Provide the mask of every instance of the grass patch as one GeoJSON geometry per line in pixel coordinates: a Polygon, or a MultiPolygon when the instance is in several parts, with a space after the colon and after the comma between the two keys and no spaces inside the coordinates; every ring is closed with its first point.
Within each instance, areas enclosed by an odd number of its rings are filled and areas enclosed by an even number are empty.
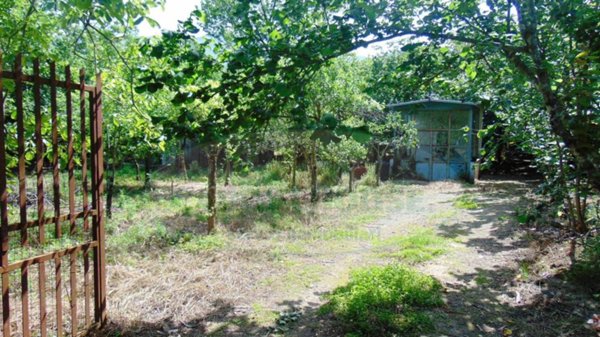
{"type": "Polygon", "coordinates": [[[255,303],[251,304],[252,312],[251,318],[252,317],[253,321],[261,325],[266,325],[271,323],[279,317],[278,313],[270,309],[265,307],[259,303],[255,303]]]}
{"type": "Polygon", "coordinates": [[[464,194],[454,200],[453,206],[459,209],[473,210],[479,208],[479,206],[472,195],[468,194],[464,194]]]}
{"type": "Polygon", "coordinates": [[[302,289],[308,288],[319,280],[324,270],[324,267],[320,265],[306,264],[290,260],[283,260],[281,261],[283,272],[277,275],[273,275],[263,280],[261,283],[267,286],[280,288],[287,291],[293,292],[302,289]]]}
{"type": "Polygon", "coordinates": [[[337,228],[333,228],[327,230],[315,232],[315,239],[327,241],[336,240],[370,240],[373,235],[364,229],[337,228]]]}
{"type": "Polygon", "coordinates": [[[451,218],[457,215],[458,213],[457,211],[453,209],[449,209],[449,210],[442,211],[435,213],[429,215],[428,218],[429,221],[433,221],[446,220],[451,218]]]}
{"type": "Polygon", "coordinates": [[[419,229],[407,235],[401,236],[395,236],[375,243],[377,250],[383,251],[381,255],[387,257],[397,258],[406,263],[412,264],[419,263],[431,260],[436,257],[443,254],[447,251],[448,239],[442,237],[437,235],[430,229],[419,229]]]}
{"type": "Polygon", "coordinates": [[[531,275],[531,262],[525,260],[519,262],[519,273],[516,278],[526,281],[528,281],[531,275]]]}
{"type": "Polygon", "coordinates": [[[225,236],[217,234],[205,235],[193,235],[189,233],[185,233],[179,241],[180,245],[178,246],[184,251],[192,253],[197,253],[203,251],[210,251],[222,248],[227,245],[227,239],[225,236]]]}
{"type": "Polygon", "coordinates": [[[480,271],[475,277],[474,279],[475,283],[479,286],[485,286],[489,285],[491,281],[485,273],[480,271]]]}
{"type": "Polygon", "coordinates": [[[409,334],[429,332],[433,330],[433,322],[426,309],[442,305],[441,286],[439,282],[430,276],[422,274],[410,268],[398,265],[370,267],[356,270],[352,273],[348,284],[334,290],[332,294],[328,296],[329,302],[321,308],[321,313],[333,313],[336,318],[340,320],[349,336],[395,336],[400,333],[409,334]]]}

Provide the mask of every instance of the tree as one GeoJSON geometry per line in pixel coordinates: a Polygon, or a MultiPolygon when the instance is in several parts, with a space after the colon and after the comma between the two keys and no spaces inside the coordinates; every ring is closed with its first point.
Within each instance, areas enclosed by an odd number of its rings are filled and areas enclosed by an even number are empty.
{"type": "MultiPolygon", "coordinates": [[[[0,3],[0,48],[3,52],[5,61],[12,62],[17,55],[21,53],[27,58],[53,59],[58,61],[58,72],[60,78],[60,65],[69,64],[75,69],[79,67],[87,69],[87,80],[96,72],[104,71],[103,91],[106,162],[108,168],[107,183],[107,213],[110,217],[116,169],[124,160],[146,152],[159,150],[162,145],[159,134],[150,121],[147,114],[148,110],[156,108],[156,101],[151,97],[142,97],[134,93],[132,87],[132,70],[131,63],[140,62],[140,57],[135,39],[132,36],[135,26],[145,19],[148,10],[163,2],[152,0],[131,2],[119,0],[100,1],[46,0],[27,1],[19,0],[7,0],[0,3]]],[[[28,131],[33,129],[33,124],[26,123],[28,131]]],[[[79,147],[81,142],[75,138],[75,148],[79,147]]],[[[10,86],[6,86],[7,93],[12,90],[10,86]]],[[[32,98],[25,96],[26,104],[32,98]]],[[[77,124],[79,116],[76,115],[74,123],[77,124]]],[[[67,153],[60,153],[64,158],[67,153]]]]}
{"type": "MultiPolygon", "coordinates": [[[[32,57],[47,58],[68,61],[76,59],[90,63],[94,62],[92,55],[94,51],[94,47],[98,47],[101,40],[103,44],[112,45],[117,40],[131,34],[136,25],[145,20],[157,24],[146,16],[149,9],[162,4],[162,0],[127,1],[121,0],[90,0],[86,1],[72,0],[5,0],[0,5],[0,48],[4,53],[12,58],[19,53],[32,57]]],[[[110,64],[115,64],[113,59],[110,64]]]]}
{"type": "MultiPolygon", "coordinates": [[[[137,163],[165,150],[166,140],[159,125],[155,125],[149,115],[158,111],[164,113],[172,109],[166,91],[158,92],[153,95],[149,95],[145,93],[129,92],[131,83],[129,83],[125,76],[116,76],[112,80],[108,81],[104,87],[105,93],[104,108],[105,116],[104,120],[106,161],[107,169],[107,180],[106,201],[107,218],[112,216],[112,201],[117,170],[126,160],[133,160],[137,163]]],[[[130,61],[136,60],[140,61],[140,56],[137,52],[137,45],[133,44],[127,54],[130,61]]],[[[110,71],[114,74],[121,74],[128,71],[125,65],[121,64],[116,66],[110,71]]],[[[144,186],[149,188],[150,179],[149,172],[147,167],[144,179],[144,186]]]]}
{"type": "Polygon", "coordinates": [[[236,113],[230,124],[260,126],[279,116],[282,106],[292,106],[288,113],[301,122],[306,117],[306,87],[314,75],[326,62],[357,48],[376,42],[402,38],[408,53],[415,44],[422,44],[445,50],[452,49],[451,42],[463,49],[458,56],[459,66],[472,81],[478,78],[477,69],[485,66],[493,74],[501,74],[515,84],[524,79],[534,88],[542,109],[535,110],[548,116],[551,133],[556,135],[572,157],[581,181],[598,189],[600,185],[600,153],[595,145],[600,139],[597,102],[598,82],[593,80],[598,64],[597,4],[582,0],[571,1],[567,4],[550,0],[470,1],[415,0],[366,2],[346,0],[325,3],[318,1],[286,2],[265,0],[249,2],[227,1],[207,1],[206,12],[196,11],[184,25],[184,32],[172,35],[185,40],[202,30],[217,41],[221,64],[225,64],[218,87],[204,86],[189,96],[206,100],[218,95],[223,99],[224,111],[236,113]]]}
{"type": "Polygon", "coordinates": [[[166,114],[156,114],[153,119],[161,125],[171,137],[181,140],[187,139],[195,142],[203,147],[208,155],[209,167],[207,195],[208,221],[208,233],[212,232],[215,228],[217,216],[216,182],[219,155],[234,135],[241,136],[246,132],[245,127],[251,125],[240,119],[237,111],[228,110],[221,95],[202,95],[203,89],[220,87],[224,69],[221,60],[222,55],[215,54],[214,50],[219,48],[217,42],[209,38],[202,40],[191,39],[188,34],[181,32],[165,32],[160,40],[146,42],[142,51],[151,58],[151,62],[139,68],[140,84],[136,89],[140,92],[156,93],[160,90],[167,90],[172,93],[170,101],[179,108],[166,114]]]}
{"type": "Polygon", "coordinates": [[[533,85],[548,116],[552,132],[557,135],[572,154],[577,166],[596,189],[600,189],[600,154],[593,144],[597,144],[600,131],[597,121],[598,102],[591,98],[598,92],[598,82],[591,80],[598,66],[598,31],[596,23],[600,14],[593,3],[585,1],[572,1],[565,3],[554,1],[528,1],[512,0],[505,2],[489,1],[485,7],[478,1],[454,1],[447,4],[435,1],[424,6],[415,6],[409,14],[414,16],[418,12],[427,13],[422,20],[408,25],[398,22],[382,29],[391,36],[411,35],[428,38],[432,43],[442,43],[446,41],[457,41],[470,46],[481,62],[491,59],[505,59],[513,76],[522,76],[533,85]]]}
{"type": "Polygon", "coordinates": [[[380,186],[382,164],[384,156],[390,153],[390,151],[403,147],[408,148],[413,148],[417,146],[417,134],[415,126],[413,122],[405,122],[400,114],[396,114],[380,111],[366,115],[365,117],[368,128],[371,135],[370,147],[377,159],[376,166],[376,177],[377,186],[380,186]]]}
{"type": "Polygon", "coordinates": [[[337,168],[341,171],[345,171],[349,173],[348,188],[348,192],[352,192],[354,184],[354,174],[353,170],[358,163],[365,160],[368,152],[366,145],[343,135],[341,141],[332,143],[324,149],[322,154],[323,160],[337,168]]]}

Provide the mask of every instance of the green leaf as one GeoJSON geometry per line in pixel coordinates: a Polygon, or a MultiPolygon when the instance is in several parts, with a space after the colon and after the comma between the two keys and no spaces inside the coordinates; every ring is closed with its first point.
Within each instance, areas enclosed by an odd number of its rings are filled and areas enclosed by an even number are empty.
{"type": "Polygon", "coordinates": [[[71,0],[72,4],[79,9],[83,10],[87,10],[91,9],[92,5],[92,0],[71,0]]]}
{"type": "Polygon", "coordinates": [[[352,131],[351,136],[354,140],[362,144],[366,144],[367,143],[371,140],[372,136],[371,134],[366,127],[359,127],[361,128],[356,128],[352,131]]]}
{"type": "Polygon", "coordinates": [[[276,41],[281,39],[282,38],[282,34],[277,30],[276,29],[270,32],[269,36],[271,39],[276,41]]]}

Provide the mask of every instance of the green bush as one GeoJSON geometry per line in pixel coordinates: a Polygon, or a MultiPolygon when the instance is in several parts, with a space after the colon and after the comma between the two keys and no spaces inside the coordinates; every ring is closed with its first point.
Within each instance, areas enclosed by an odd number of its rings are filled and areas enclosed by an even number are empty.
{"type": "Polygon", "coordinates": [[[288,169],[284,163],[277,161],[272,161],[261,167],[256,167],[255,169],[251,170],[246,169],[238,174],[234,175],[233,180],[234,185],[242,185],[259,186],[272,185],[273,183],[285,181],[287,180],[288,173],[288,169]]]}
{"type": "Polygon", "coordinates": [[[439,282],[432,277],[418,272],[408,267],[396,265],[369,267],[353,271],[348,285],[336,289],[329,297],[329,301],[322,309],[322,313],[331,313],[343,322],[346,332],[355,336],[392,336],[399,333],[407,334],[431,331],[433,327],[433,322],[425,309],[442,305],[441,286],[439,282]]]}
{"type": "Polygon", "coordinates": [[[600,291],[600,236],[598,236],[587,239],[582,253],[579,257],[577,261],[573,266],[571,271],[571,275],[574,280],[579,283],[589,287],[594,291],[600,291]]]}
{"type": "Polygon", "coordinates": [[[364,176],[362,176],[358,183],[359,187],[361,185],[373,187],[377,186],[377,174],[376,165],[371,163],[366,165],[367,171],[364,176]]]}
{"type": "Polygon", "coordinates": [[[263,182],[268,183],[274,181],[278,181],[285,180],[288,174],[289,169],[284,163],[277,161],[272,161],[265,165],[264,170],[264,174],[263,182]]]}
{"type": "Polygon", "coordinates": [[[340,173],[339,169],[335,166],[331,165],[321,165],[318,170],[319,178],[318,176],[319,181],[318,182],[320,186],[334,186],[338,184],[340,180],[340,173]]]}

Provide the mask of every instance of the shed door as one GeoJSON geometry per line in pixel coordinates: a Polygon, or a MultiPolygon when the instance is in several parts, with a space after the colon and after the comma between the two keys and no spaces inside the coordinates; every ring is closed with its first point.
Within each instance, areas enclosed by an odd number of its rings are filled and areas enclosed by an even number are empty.
{"type": "Polygon", "coordinates": [[[467,172],[470,159],[470,150],[469,146],[471,137],[464,129],[470,125],[470,110],[464,110],[450,111],[446,110],[431,110],[427,111],[421,111],[414,116],[418,131],[419,146],[415,153],[416,173],[421,177],[428,180],[458,179],[467,172]]]}

